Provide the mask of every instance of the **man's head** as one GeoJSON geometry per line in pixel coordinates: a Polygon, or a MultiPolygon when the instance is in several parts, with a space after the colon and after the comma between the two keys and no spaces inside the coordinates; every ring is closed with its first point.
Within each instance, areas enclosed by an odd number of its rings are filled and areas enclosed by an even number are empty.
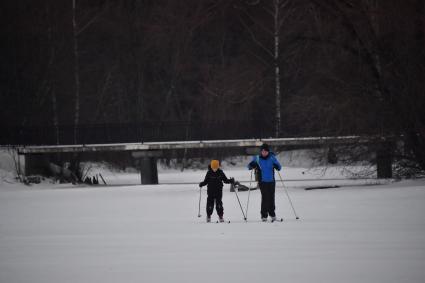
{"type": "Polygon", "coordinates": [[[219,161],[217,160],[212,160],[210,164],[211,169],[215,172],[216,171],[217,171],[220,165],[219,166],[219,161]]]}
{"type": "Polygon", "coordinates": [[[262,157],[267,157],[269,155],[270,149],[268,144],[264,143],[263,143],[260,148],[262,157]]]}

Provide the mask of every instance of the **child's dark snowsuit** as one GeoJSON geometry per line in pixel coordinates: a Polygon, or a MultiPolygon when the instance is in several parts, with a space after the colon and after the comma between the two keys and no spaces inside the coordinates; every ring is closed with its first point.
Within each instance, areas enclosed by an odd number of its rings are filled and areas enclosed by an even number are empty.
{"type": "Polygon", "coordinates": [[[220,218],[223,216],[222,190],[223,186],[223,182],[227,184],[231,183],[232,180],[227,178],[223,171],[219,168],[215,173],[209,165],[209,168],[204,180],[204,181],[199,184],[200,187],[207,185],[207,192],[208,196],[207,198],[206,213],[209,218],[213,212],[214,206],[214,201],[217,213],[220,218]]]}

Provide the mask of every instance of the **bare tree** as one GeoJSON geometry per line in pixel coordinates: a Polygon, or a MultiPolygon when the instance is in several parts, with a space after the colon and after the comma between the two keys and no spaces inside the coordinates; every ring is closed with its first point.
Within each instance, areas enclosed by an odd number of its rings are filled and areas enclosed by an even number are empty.
{"type": "Polygon", "coordinates": [[[280,45],[282,40],[281,31],[284,24],[293,11],[293,9],[289,8],[290,0],[274,0],[272,1],[246,1],[244,5],[235,5],[236,8],[242,11],[242,15],[239,17],[240,21],[248,32],[252,40],[257,46],[261,48],[268,58],[272,63],[274,71],[274,81],[275,85],[274,89],[275,97],[275,101],[274,105],[275,111],[275,125],[274,134],[276,137],[280,136],[282,127],[281,122],[281,71],[280,67],[281,57],[281,50],[280,45]],[[265,12],[266,18],[260,14],[251,12],[249,10],[246,6],[253,6],[257,9],[260,8],[265,12]],[[265,32],[265,34],[272,38],[272,44],[268,44],[269,41],[266,37],[263,41],[257,33],[258,32],[265,32]],[[273,19],[272,24],[268,24],[267,19],[273,19]],[[255,27],[258,31],[254,30],[255,27]]]}
{"type": "Polygon", "coordinates": [[[73,42],[74,64],[74,72],[75,88],[75,92],[74,125],[74,144],[77,144],[78,138],[77,136],[80,117],[80,79],[79,56],[78,35],[78,31],[76,15],[77,11],[76,10],[76,0],[72,0],[72,18],[73,42]]]}
{"type": "Polygon", "coordinates": [[[370,88],[373,96],[368,99],[377,105],[374,115],[378,123],[369,129],[381,135],[393,134],[402,137],[405,147],[400,156],[413,159],[425,170],[425,137],[424,133],[425,123],[421,109],[425,104],[423,93],[424,59],[423,43],[424,33],[423,27],[425,3],[421,1],[411,1],[407,2],[371,0],[354,1],[348,0],[312,0],[316,5],[335,18],[340,25],[346,36],[332,39],[328,38],[323,41],[356,54],[360,61],[360,65],[365,67],[373,80],[364,82],[370,83],[370,87],[363,83],[363,88],[370,88]],[[350,47],[348,42],[353,42],[350,47]]]}
{"type": "Polygon", "coordinates": [[[78,129],[80,122],[81,103],[80,100],[81,86],[80,63],[80,58],[79,35],[98,20],[101,15],[106,11],[108,7],[108,2],[103,6],[99,12],[89,18],[85,23],[81,24],[78,23],[77,14],[77,9],[76,0],[72,0],[72,24],[73,44],[74,66],[74,73],[75,91],[74,95],[75,99],[74,110],[74,144],[78,144],[78,129]]]}

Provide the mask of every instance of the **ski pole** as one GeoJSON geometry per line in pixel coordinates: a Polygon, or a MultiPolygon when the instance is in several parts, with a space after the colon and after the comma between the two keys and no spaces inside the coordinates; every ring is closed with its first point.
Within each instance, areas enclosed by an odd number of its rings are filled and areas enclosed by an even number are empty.
{"type": "Polygon", "coordinates": [[[246,219],[247,221],[248,213],[249,203],[250,197],[251,185],[253,173],[252,169],[251,172],[249,185],[248,196],[246,210],[246,219]]]}
{"type": "Polygon", "coordinates": [[[279,171],[277,171],[279,176],[282,183],[282,185],[287,196],[289,202],[291,206],[293,211],[296,218],[296,219],[300,219],[299,218],[296,213],[295,209],[292,202],[285,185],[284,184],[283,180],[279,171]]]}
{"type": "MultiPolygon", "coordinates": [[[[234,191],[236,195],[239,205],[241,209],[241,211],[243,215],[245,221],[247,221],[247,219],[244,212],[240,201],[237,193],[237,188],[234,187],[234,191]]],[[[234,186],[233,183],[232,185],[234,186]]]]}
{"type": "Polygon", "coordinates": [[[202,193],[201,188],[200,186],[199,191],[200,191],[199,198],[199,202],[198,213],[198,217],[201,217],[200,211],[201,199],[201,191],[202,193]]]}

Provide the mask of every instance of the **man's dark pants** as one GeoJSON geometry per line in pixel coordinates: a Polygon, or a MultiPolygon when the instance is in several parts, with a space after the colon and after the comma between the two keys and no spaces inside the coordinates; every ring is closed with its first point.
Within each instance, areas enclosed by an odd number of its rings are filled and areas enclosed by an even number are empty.
{"type": "Polygon", "coordinates": [[[262,197],[261,200],[261,217],[266,219],[268,215],[272,217],[275,217],[275,182],[260,182],[259,185],[262,197]]]}

